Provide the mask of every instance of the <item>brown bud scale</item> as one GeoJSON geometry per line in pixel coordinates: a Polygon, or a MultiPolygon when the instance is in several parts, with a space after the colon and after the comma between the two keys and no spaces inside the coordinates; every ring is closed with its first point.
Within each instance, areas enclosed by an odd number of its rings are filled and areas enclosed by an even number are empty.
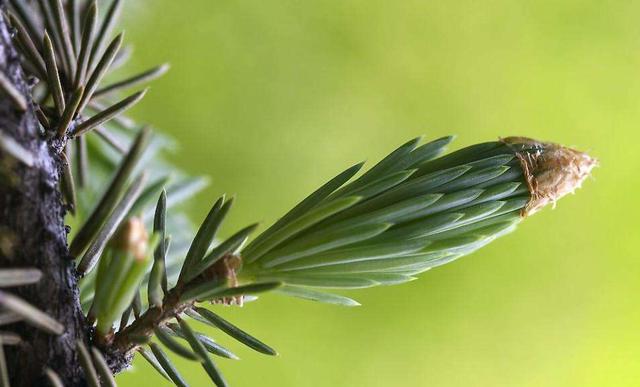
{"type": "Polygon", "coordinates": [[[524,137],[508,137],[500,140],[513,148],[522,167],[531,197],[529,201],[522,211],[522,218],[531,215],[550,203],[555,206],[557,200],[581,187],[582,183],[591,173],[592,169],[598,165],[598,161],[583,152],[553,143],[543,142],[524,137]]]}

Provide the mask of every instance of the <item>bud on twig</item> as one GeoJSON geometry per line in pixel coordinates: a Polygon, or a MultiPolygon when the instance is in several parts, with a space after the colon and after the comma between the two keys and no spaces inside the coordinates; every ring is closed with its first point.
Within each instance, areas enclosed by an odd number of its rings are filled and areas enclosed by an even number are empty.
{"type": "Polygon", "coordinates": [[[597,166],[597,160],[582,152],[553,143],[541,142],[525,137],[508,137],[501,140],[506,144],[511,145],[515,151],[523,170],[531,198],[522,212],[523,217],[531,215],[550,203],[555,204],[557,200],[581,187],[584,180],[590,175],[593,168],[597,166]]]}

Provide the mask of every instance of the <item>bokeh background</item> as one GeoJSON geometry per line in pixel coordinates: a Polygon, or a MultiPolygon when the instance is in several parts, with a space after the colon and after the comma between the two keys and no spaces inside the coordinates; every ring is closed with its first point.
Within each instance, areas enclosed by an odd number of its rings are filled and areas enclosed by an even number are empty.
{"type": "MultiPolygon", "coordinates": [[[[364,306],[350,309],[269,295],[242,308],[222,308],[222,314],[279,350],[279,358],[264,357],[212,331],[243,359],[217,362],[233,386],[637,386],[640,379],[640,294],[638,145],[640,138],[640,2],[567,0],[527,1],[377,1],[140,0],[128,3],[124,17],[127,39],[137,47],[130,73],[160,62],[171,62],[172,72],[154,84],[146,100],[131,113],[138,119],[152,123],[177,139],[182,147],[169,158],[192,174],[209,175],[212,186],[190,201],[190,215],[199,223],[216,196],[224,192],[237,195],[237,204],[223,233],[227,235],[250,222],[261,221],[267,226],[317,186],[352,163],[366,158],[373,163],[399,144],[421,133],[430,138],[457,133],[454,148],[507,135],[524,135],[575,146],[600,158],[601,166],[583,190],[528,220],[516,231],[468,257],[424,274],[418,281],[399,286],[349,292],[364,306]]],[[[135,361],[133,370],[118,377],[123,386],[162,385],[166,383],[142,360],[135,361]]],[[[193,386],[207,385],[206,376],[197,364],[178,361],[193,386]]]]}

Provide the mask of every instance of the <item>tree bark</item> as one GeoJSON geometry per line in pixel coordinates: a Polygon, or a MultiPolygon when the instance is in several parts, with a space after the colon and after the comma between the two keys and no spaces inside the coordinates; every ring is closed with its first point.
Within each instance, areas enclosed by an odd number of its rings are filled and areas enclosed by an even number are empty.
{"type": "MultiPolygon", "coordinates": [[[[47,385],[44,373],[45,367],[52,369],[60,376],[65,386],[82,386],[86,384],[76,352],[76,340],[86,341],[89,329],[80,307],[74,261],[68,256],[67,233],[64,222],[65,210],[59,188],[59,181],[63,164],[62,153],[64,142],[60,140],[46,139],[41,132],[34,111],[30,87],[22,69],[4,16],[0,16],[0,71],[27,100],[27,110],[22,112],[8,95],[0,92],[0,131],[2,135],[13,139],[33,156],[31,165],[15,158],[0,148],[0,268],[32,267],[40,269],[44,275],[37,284],[13,288],[5,290],[22,298],[51,316],[65,326],[64,334],[58,336],[49,334],[21,322],[0,328],[17,333],[23,338],[19,346],[6,346],[5,350],[12,386],[32,386],[47,385]]],[[[0,0],[0,6],[4,12],[5,0],[0,0]]]]}

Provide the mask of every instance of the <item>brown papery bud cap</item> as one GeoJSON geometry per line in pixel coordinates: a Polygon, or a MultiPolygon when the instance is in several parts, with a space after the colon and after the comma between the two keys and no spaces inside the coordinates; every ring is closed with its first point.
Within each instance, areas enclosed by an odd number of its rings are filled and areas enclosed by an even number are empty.
{"type": "Polygon", "coordinates": [[[139,217],[133,217],[126,220],[119,228],[116,234],[112,240],[112,246],[122,251],[130,252],[134,258],[138,260],[142,260],[146,257],[148,246],[148,235],[143,222],[139,217]]]}
{"type": "Polygon", "coordinates": [[[585,153],[553,143],[542,142],[524,137],[508,137],[500,140],[504,143],[512,147],[522,167],[531,197],[522,212],[523,217],[531,215],[550,203],[554,205],[557,200],[581,187],[582,183],[591,173],[592,169],[598,165],[598,161],[585,153]]]}

